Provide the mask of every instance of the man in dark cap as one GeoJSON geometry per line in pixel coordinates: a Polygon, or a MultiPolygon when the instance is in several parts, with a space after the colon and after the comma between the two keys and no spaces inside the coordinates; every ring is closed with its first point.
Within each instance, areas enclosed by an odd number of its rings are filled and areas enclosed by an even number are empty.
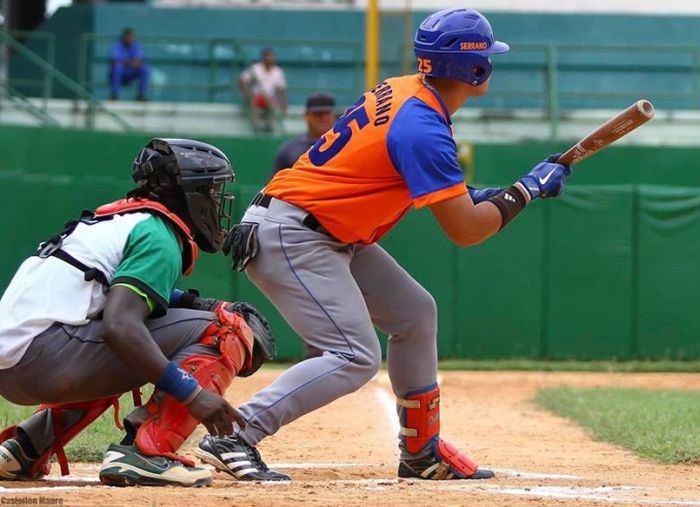
{"type": "Polygon", "coordinates": [[[276,155],[270,178],[280,170],[292,167],[298,158],[304,153],[326,132],[332,127],[335,121],[335,99],[333,95],[326,93],[318,93],[307,96],[305,116],[307,124],[307,132],[284,143],[279,149],[276,155]]]}

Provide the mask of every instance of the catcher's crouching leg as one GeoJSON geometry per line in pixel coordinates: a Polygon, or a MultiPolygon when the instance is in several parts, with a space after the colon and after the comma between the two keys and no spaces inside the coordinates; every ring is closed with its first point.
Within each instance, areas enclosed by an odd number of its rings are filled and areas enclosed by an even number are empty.
{"type": "MultiPolygon", "coordinates": [[[[231,383],[234,377],[242,372],[252,374],[256,361],[254,350],[255,337],[244,316],[229,305],[229,312],[222,303],[214,311],[218,319],[207,327],[200,339],[200,343],[218,347],[220,355],[216,356],[199,354],[186,358],[180,366],[197,380],[202,388],[222,395],[231,383]]],[[[187,407],[170,396],[156,389],[146,406],[149,416],[139,428],[136,434],[135,444],[140,451],[147,455],[155,456],[159,455],[180,461],[186,466],[194,466],[192,461],[175,454],[178,449],[194,430],[199,422],[189,413],[187,407]]],[[[256,366],[260,366],[262,359],[256,366]]]]}
{"type": "Polygon", "coordinates": [[[0,470],[0,479],[10,479],[33,480],[40,479],[49,473],[51,468],[51,459],[55,454],[60,465],[62,475],[69,475],[69,467],[64,448],[72,440],[84,429],[112,406],[115,410],[115,423],[120,429],[124,429],[119,422],[119,397],[112,397],[92,401],[61,404],[47,404],[41,405],[35,414],[42,412],[51,419],[54,439],[52,444],[40,454],[38,458],[28,459],[17,438],[19,429],[17,426],[11,426],[0,431],[0,443],[3,447],[0,451],[0,459],[4,459],[10,470],[0,470]],[[64,428],[64,418],[69,412],[72,420],[68,428],[64,428]]]}
{"type": "Polygon", "coordinates": [[[485,479],[493,477],[494,473],[489,470],[479,469],[473,460],[439,437],[439,410],[440,394],[438,385],[434,384],[425,389],[409,393],[406,398],[397,400],[401,424],[401,445],[404,457],[400,461],[398,472],[399,477],[438,480],[461,479],[485,479]]]}

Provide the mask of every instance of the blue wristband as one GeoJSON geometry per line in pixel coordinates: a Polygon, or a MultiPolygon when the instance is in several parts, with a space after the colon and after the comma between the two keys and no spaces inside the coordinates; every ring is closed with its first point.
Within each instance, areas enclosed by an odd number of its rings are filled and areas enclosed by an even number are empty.
{"type": "Polygon", "coordinates": [[[177,289],[173,289],[171,293],[169,302],[169,306],[173,307],[179,305],[185,292],[181,290],[177,289]]]}
{"type": "Polygon", "coordinates": [[[184,402],[194,394],[200,387],[198,382],[192,376],[182,369],[175,363],[171,361],[166,368],[158,382],[156,383],[156,387],[170,395],[180,402],[184,402]]]}

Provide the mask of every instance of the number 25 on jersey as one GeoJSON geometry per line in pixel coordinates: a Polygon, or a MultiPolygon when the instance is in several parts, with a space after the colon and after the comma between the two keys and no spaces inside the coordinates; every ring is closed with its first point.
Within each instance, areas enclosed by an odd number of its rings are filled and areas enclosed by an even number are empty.
{"type": "Polygon", "coordinates": [[[363,96],[356,104],[354,108],[351,109],[337,121],[333,128],[333,133],[339,135],[329,146],[322,150],[322,147],[326,144],[327,136],[322,136],[314,145],[309,152],[309,158],[312,163],[317,166],[321,166],[325,164],[338,154],[348,143],[351,139],[353,132],[350,124],[354,121],[360,130],[369,124],[370,121],[364,103],[366,98],[363,96]]]}

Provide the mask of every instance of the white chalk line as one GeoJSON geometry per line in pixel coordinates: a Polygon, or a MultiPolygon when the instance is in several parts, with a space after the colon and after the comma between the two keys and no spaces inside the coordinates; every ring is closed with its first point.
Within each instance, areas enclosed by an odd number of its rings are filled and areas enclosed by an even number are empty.
{"type": "Polygon", "coordinates": [[[349,462],[345,463],[341,462],[342,463],[285,463],[269,464],[269,468],[292,469],[331,469],[338,468],[367,467],[373,467],[378,465],[375,463],[363,463],[349,462]]]}
{"type": "MultiPolygon", "coordinates": [[[[263,485],[274,487],[298,484],[332,486],[358,486],[367,491],[385,491],[389,488],[398,486],[403,483],[408,482],[419,484],[422,489],[438,492],[451,491],[460,491],[485,492],[498,495],[523,496],[568,500],[589,500],[614,504],[655,505],[686,507],[700,507],[700,501],[686,500],[653,499],[649,498],[639,499],[629,496],[620,496],[649,490],[649,488],[630,486],[604,487],[536,487],[522,488],[510,486],[484,486],[482,481],[425,481],[417,479],[348,479],[350,480],[310,481],[294,481],[290,483],[251,483],[247,486],[263,485]]],[[[236,483],[242,486],[247,483],[236,483]]]]}
{"type": "Polygon", "coordinates": [[[99,478],[97,475],[97,469],[94,475],[87,476],[83,475],[70,475],[66,476],[58,475],[49,475],[43,478],[43,480],[53,481],[68,482],[78,482],[99,483],[99,478]]]}
{"type": "Polygon", "coordinates": [[[621,495],[625,495],[629,492],[637,492],[641,490],[648,490],[648,488],[640,488],[628,486],[587,488],[581,487],[546,487],[542,486],[526,488],[515,488],[509,487],[487,486],[486,489],[496,494],[501,494],[517,496],[525,496],[541,498],[570,499],[577,500],[590,500],[615,504],[682,506],[700,506],[700,501],[686,500],[652,499],[648,498],[642,499],[621,495]]]}
{"type": "MultiPolygon", "coordinates": [[[[650,490],[650,488],[631,486],[573,487],[535,486],[525,488],[521,487],[488,485],[480,481],[426,481],[415,479],[378,478],[372,479],[320,480],[284,482],[236,482],[236,487],[293,487],[301,485],[346,486],[358,486],[370,491],[381,491],[409,482],[420,485],[422,489],[438,491],[464,491],[485,492],[500,495],[579,500],[588,500],[616,504],[655,505],[686,507],[700,507],[700,501],[688,500],[653,499],[648,497],[643,499],[633,497],[629,494],[650,490]]],[[[11,488],[0,487],[0,494],[45,493],[83,490],[94,486],[87,485],[83,486],[70,486],[11,488]]],[[[65,480],[84,480],[89,483],[97,480],[93,478],[80,478],[69,476],[65,480]]],[[[55,476],[48,480],[58,480],[55,476]]]]}
{"type": "Polygon", "coordinates": [[[581,480],[585,478],[576,475],[562,474],[556,474],[532,472],[521,471],[512,469],[489,468],[492,470],[498,475],[505,475],[514,479],[533,480],[581,480]]]}
{"type": "MultiPolygon", "coordinates": [[[[381,466],[376,463],[344,462],[328,463],[272,463],[268,465],[272,468],[289,469],[327,469],[350,468],[367,468],[381,466]]],[[[499,475],[503,475],[508,476],[514,479],[533,480],[543,479],[556,480],[580,480],[584,478],[576,475],[558,474],[552,474],[522,471],[513,469],[502,469],[494,468],[493,470],[499,475]]],[[[97,475],[97,467],[94,475],[75,475],[63,476],[55,474],[49,475],[42,479],[55,482],[75,482],[98,483],[99,479],[97,475]]],[[[214,471],[216,467],[206,464],[197,464],[198,467],[214,471]]]]}
{"type": "Polygon", "coordinates": [[[374,392],[376,398],[384,410],[392,430],[394,434],[398,435],[400,428],[397,412],[396,411],[395,398],[387,392],[385,388],[377,387],[374,392]]]}

